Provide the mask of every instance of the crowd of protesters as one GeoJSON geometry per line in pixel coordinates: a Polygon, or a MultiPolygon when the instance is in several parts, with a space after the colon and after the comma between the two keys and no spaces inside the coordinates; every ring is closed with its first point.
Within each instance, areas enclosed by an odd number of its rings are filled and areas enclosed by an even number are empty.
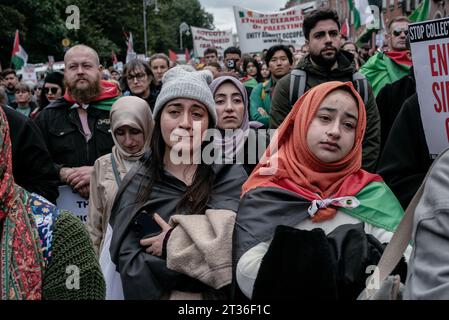
{"type": "MultiPolygon", "coordinates": [[[[273,299],[355,299],[365,286],[363,275],[369,262],[376,264],[380,254],[376,249],[390,241],[408,205],[432,164],[422,126],[407,34],[408,18],[396,16],[386,27],[386,47],[375,50],[341,38],[339,17],[333,9],[319,9],[307,14],[302,25],[306,43],[299,48],[277,44],[260,53],[244,54],[236,47],[228,47],[220,58],[216,49],[208,48],[201,63],[174,66],[164,53],[155,54],[146,61],[137,59],[127,62],[122,71],[114,69],[102,70],[95,48],[77,44],[66,52],[64,73],[50,72],[36,87],[21,81],[13,69],[3,70],[0,89],[0,198],[0,299],[233,299],[239,301],[273,299]],[[59,186],[66,185],[89,202],[86,225],[58,206],[59,186]],[[80,289],[72,292],[66,283],[66,265],[75,265],[81,272],[80,289]],[[360,236],[370,235],[370,246],[366,258],[347,258],[345,250],[365,245],[360,236]]],[[[398,264],[398,272],[405,281],[407,271],[398,264]]],[[[412,249],[410,245],[401,264],[408,262],[412,249]]]]}

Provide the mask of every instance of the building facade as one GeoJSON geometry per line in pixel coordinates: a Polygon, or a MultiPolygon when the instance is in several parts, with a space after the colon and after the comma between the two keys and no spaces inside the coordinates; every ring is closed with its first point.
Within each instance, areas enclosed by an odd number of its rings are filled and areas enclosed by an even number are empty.
{"type": "MultiPolygon", "coordinates": [[[[381,6],[381,13],[382,26],[387,26],[393,17],[402,16],[409,16],[423,0],[368,0],[370,5],[374,5],[381,6]]],[[[349,7],[348,0],[317,0],[317,7],[328,7],[335,8],[339,16],[342,23],[347,19],[348,19],[350,26],[350,38],[356,40],[366,35],[362,29],[356,31],[352,23],[351,14],[349,7]]],[[[430,0],[430,8],[428,18],[430,20],[449,16],[449,0],[430,0]]],[[[289,0],[284,8],[288,8],[302,3],[311,2],[308,0],[289,0]]]]}

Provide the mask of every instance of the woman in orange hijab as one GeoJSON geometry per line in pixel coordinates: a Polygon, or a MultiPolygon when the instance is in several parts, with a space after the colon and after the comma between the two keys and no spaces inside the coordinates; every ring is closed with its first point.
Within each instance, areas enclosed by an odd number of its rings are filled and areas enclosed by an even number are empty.
{"type": "MultiPolygon", "coordinates": [[[[366,125],[365,105],[350,81],[346,83],[333,81],[314,87],[301,97],[276,133],[262,160],[244,185],[234,235],[235,289],[239,289],[248,298],[253,298],[256,289],[267,285],[257,279],[267,278],[266,272],[279,272],[268,276],[277,287],[271,290],[272,297],[291,297],[276,290],[295,282],[288,279],[290,260],[301,257],[302,270],[308,270],[304,278],[318,276],[320,281],[335,282],[335,265],[329,264],[328,273],[324,273],[324,262],[316,258],[328,248],[321,247],[306,234],[303,242],[298,240],[281,244],[282,252],[272,253],[279,226],[291,234],[292,230],[305,230],[313,236],[317,229],[321,229],[323,239],[339,226],[362,224],[362,231],[372,235],[382,243],[389,241],[403,214],[403,210],[394,195],[378,175],[371,174],[361,169],[362,143],[366,125]],[[263,261],[273,260],[273,253],[280,265],[275,267],[263,267],[263,261]]],[[[308,297],[337,297],[333,294],[308,292],[308,297]]],[[[286,292],[302,289],[285,288],[286,292]]],[[[300,270],[291,271],[297,274],[300,270]]]]}

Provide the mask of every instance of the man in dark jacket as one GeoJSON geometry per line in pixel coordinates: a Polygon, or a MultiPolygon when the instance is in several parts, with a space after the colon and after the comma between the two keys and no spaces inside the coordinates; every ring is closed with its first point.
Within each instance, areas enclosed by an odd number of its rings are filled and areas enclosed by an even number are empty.
{"type": "Polygon", "coordinates": [[[384,147],[392,126],[405,101],[416,92],[416,88],[413,67],[412,67],[407,75],[400,79],[390,84],[387,84],[381,89],[376,98],[376,102],[378,107],[381,120],[381,152],[384,147]]]}
{"type": "Polygon", "coordinates": [[[58,196],[58,192],[57,185],[59,180],[57,172],[54,166],[39,129],[34,122],[6,105],[7,97],[3,88],[0,88],[0,105],[5,113],[9,125],[12,150],[13,175],[16,183],[28,191],[36,193],[42,196],[54,204],[58,196]]]}
{"type": "Polygon", "coordinates": [[[6,90],[7,97],[8,99],[7,104],[10,105],[14,102],[15,102],[15,86],[19,83],[19,79],[18,78],[15,70],[11,69],[7,69],[3,71],[2,76],[3,76],[6,90]]]}
{"type": "Polygon", "coordinates": [[[404,209],[407,207],[423,180],[433,161],[430,155],[422,122],[417,94],[416,93],[405,101],[394,122],[379,161],[378,172],[392,190],[400,202],[404,209]]]}
{"type": "MultiPolygon", "coordinates": [[[[312,12],[305,18],[303,26],[304,34],[306,42],[309,46],[309,54],[297,65],[296,69],[304,70],[307,76],[305,87],[305,91],[315,86],[328,81],[353,81],[353,74],[357,71],[351,54],[340,50],[340,26],[337,13],[333,10],[329,9],[320,9],[312,12]]],[[[375,170],[377,160],[379,155],[380,141],[380,118],[376,103],[370,86],[368,84],[368,101],[365,106],[367,117],[367,126],[363,143],[363,156],[362,167],[366,170],[372,172],[375,170]]],[[[288,114],[296,101],[290,102],[290,75],[287,75],[278,81],[272,100],[270,115],[270,128],[277,128],[288,114]]]]}
{"type": "Polygon", "coordinates": [[[93,164],[98,157],[111,152],[113,142],[110,130],[109,112],[118,95],[117,87],[113,84],[102,80],[99,68],[99,59],[97,53],[92,48],[82,45],[78,45],[71,48],[66,54],[64,59],[65,65],[64,79],[67,90],[65,96],[54,101],[37,116],[36,122],[40,128],[55,165],[59,173],[60,181],[69,185],[83,197],[88,199],[89,193],[90,177],[93,170],[93,164]]]}

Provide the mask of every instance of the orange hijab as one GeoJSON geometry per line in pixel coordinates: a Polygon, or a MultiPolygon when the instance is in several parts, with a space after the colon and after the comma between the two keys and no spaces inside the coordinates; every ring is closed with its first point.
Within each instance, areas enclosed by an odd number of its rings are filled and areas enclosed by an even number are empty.
{"type": "MultiPolygon", "coordinates": [[[[347,178],[361,169],[362,155],[362,145],[366,124],[366,115],[364,103],[351,82],[331,81],[314,87],[307,92],[296,102],[291,111],[275,134],[262,159],[244,185],[242,196],[250,190],[260,186],[287,180],[287,184],[293,184],[316,195],[316,199],[333,197],[347,178]],[[309,127],[317,111],[325,97],[334,90],[344,87],[349,88],[357,99],[358,115],[354,145],[351,151],[343,158],[337,162],[329,163],[321,162],[309,149],[306,138],[309,127]],[[277,150],[274,142],[278,140],[277,150]]],[[[316,222],[328,219],[334,216],[336,212],[335,208],[328,207],[319,211],[312,220],[316,222]]]]}

